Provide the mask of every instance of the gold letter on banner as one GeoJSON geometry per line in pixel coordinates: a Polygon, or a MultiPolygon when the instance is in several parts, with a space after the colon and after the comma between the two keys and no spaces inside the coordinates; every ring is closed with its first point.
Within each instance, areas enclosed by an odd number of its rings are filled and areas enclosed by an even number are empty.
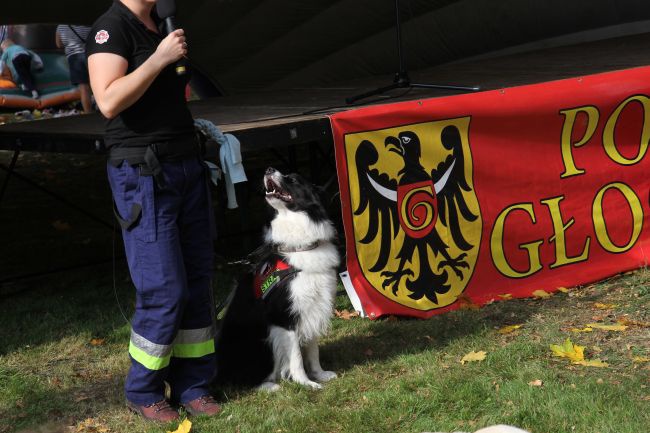
{"type": "Polygon", "coordinates": [[[579,147],[585,144],[593,135],[597,126],[599,118],[599,113],[596,107],[592,106],[586,106],[573,109],[559,111],[565,116],[561,137],[561,151],[565,169],[560,178],[565,178],[576,175],[583,174],[585,170],[576,168],[573,158],[572,147],[579,147]],[[587,117],[587,124],[583,137],[575,143],[571,142],[572,134],[577,117],[580,112],[584,113],[587,117]]]}
{"type": "Polygon", "coordinates": [[[616,108],[606,123],[603,135],[603,142],[604,148],[608,156],[615,162],[622,165],[632,165],[638,163],[645,155],[647,151],[650,138],[650,108],[648,105],[650,98],[638,94],[627,99],[616,108]],[[641,126],[642,130],[638,155],[633,159],[628,159],[621,155],[616,147],[614,135],[616,124],[621,113],[625,106],[632,101],[639,102],[643,109],[643,122],[641,126]]]}
{"type": "Polygon", "coordinates": [[[550,269],[573,263],[584,261],[588,259],[588,253],[591,237],[587,237],[582,253],[578,256],[568,257],[567,253],[565,233],[568,228],[572,226],[575,222],[574,218],[570,218],[565,225],[563,220],[559,204],[565,197],[560,196],[540,201],[547,206],[548,206],[554,229],[554,234],[549,240],[555,244],[555,255],[556,259],[554,263],[550,265],[550,269]]]}
{"type": "Polygon", "coordinates": [[[634,191],[628,186],[622,183],[614,182],[601,188],[595,198],[592,208],[592,214],[595,232],[599,243],[606,251],[613,253],[622,253],[631,249],[638,239],[642,229],[643,219],[643,211],[641,203],[634,191]],[[630,206],[634,224],[631,237],[627,244],[619,247],[612,242],[608,233],[603,213],[602,203],[605,192],[612,188],[621,192],[630,206]]]}
{"type": "Polygon", "coordinates": [[[506,219],[511,212],[518,209],[527,212],[534,224],[536,221],[532,203],[523,203],[521,204],[515,204],[505,209],[500,213],[495,222],[491,237],[491,251],[495,267],[504,275],[513,278],[523,278],[531,275],[542,269],[539,254],[539,247],[543,242],[543,240],[536,241],[520,245],[520,248],[526,249],[528,252],[530,266],[528,271],[524,272],[519,272],[512,268],[507,261],[504,250],[503,241],[503,234],[506,219]]]}

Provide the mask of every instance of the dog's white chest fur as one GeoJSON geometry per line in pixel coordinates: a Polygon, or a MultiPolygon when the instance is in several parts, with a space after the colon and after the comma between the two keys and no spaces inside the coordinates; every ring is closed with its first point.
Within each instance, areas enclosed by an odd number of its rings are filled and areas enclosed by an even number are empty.
{"type": "Polygon", "coordinates": [[[321,222],[312,222],[305,213],[284,211],[280,210],[272,222],[271,227],[267,234],[267,239],[277,244],[281,244],[289,249],[297,249],[318,242],[318,246],[310,250],[285,253],[288,263],[294,268],[299,271],[290,285],[292,309],[298,319],[296,331],[300,340],[305,341],[320,337],[328,330],[332,314],[337,284],[337,276],[336,271],[339,261],[338,251],[330,241],[334,236],[334,229],[329,221],[321,222]]]}
{"type": "MultiPolygon", "coordinates": [[[[298,318],[296,329],[300,341],[307,341],[324,335],[328,329],[331,320],[337,283],[336,273],[334,268],[317,271],[301,270],[291,283],[290,287],[292,302],[292,309],[298,318]]],[[[332,256],[337,257],[336,252],[331,244],[321,246],[317,248],[331,251],[312,253],[312,258],[306,260],[321,264],[323,260],[328,261],[336,260],[332,256]],[[324,254],[330,256],[323,259],[324,254]]],[[[293,265],[293,261],[290,257],[289,262],[293,265]]],[[[306,251],[303,255],[309,255],[306,251]]],[[[305,260],[300,257],[300,261],[305,260]]]]}

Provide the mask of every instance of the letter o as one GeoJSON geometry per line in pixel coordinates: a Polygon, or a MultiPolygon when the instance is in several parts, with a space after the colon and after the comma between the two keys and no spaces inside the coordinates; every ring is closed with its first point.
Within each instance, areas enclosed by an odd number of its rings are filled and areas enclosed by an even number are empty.
{"type": "Polygon", "coordinates": [[[629,98],[624,101],[616,108],[607,121],[603,133],[603,145],[605,151],[612,161],[622,165],[632,165],[638,163],[645,155],[648,149],[650,138],[650,98],[642,95],[637,95],[629,98]],[[640,103],[643,109],[643,122],[641,126],[642,130],[638,155],[633,159],[628,159],[621,155],[616,146],[614,135],[616,124],[622,111],[629,103],[634,101],[640,103]]]}
{"type": "Polygon", "coordinates": [[[592,207],[592,215],[595,233],[599,244],[607,251],[613,253],[622,253],[631,249],[638,239],[642,230],[643,222],[643,210],[640,200],[634,191],[627,185],[619,182],[615,182],[607,185],[600,189],[595,198],[592,207]],[[634,226],[630,239],[624,246],[619,246],[613,243],[608,233],[603,213],[602,202],[604,195],[609,189],[615,189],[622,193],[628,204],[632,213],[634,226]]]}

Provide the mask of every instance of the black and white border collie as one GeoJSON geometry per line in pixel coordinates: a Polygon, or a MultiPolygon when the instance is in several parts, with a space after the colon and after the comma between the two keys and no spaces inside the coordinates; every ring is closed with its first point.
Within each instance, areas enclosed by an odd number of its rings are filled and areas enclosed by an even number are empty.
{"type": "Polygon", "coordinates": [[[318,341],[329,329],[334,306],[339,256],[333,241],[336,233],[312,185],[296,174],[285,175],[272,168],[268,168],[263,179],[267,203],[275,210],[275,214],[265,234],[265,242],[253,255],[253,269],[240,280],[225,314],[217,342],[218,382],[256,386],[260,389],[273,391],[279,389],[278,380],[287,379],[319,390],[322,383],[337,377],[333,371],[324,371],[320,366],[318,341]]]}

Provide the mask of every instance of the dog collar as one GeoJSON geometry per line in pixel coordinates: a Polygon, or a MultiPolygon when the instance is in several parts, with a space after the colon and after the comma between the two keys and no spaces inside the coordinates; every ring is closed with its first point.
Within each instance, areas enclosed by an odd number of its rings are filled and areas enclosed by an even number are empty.
{"type": "Polygon", "coordinates": [[[274,264],[265,266],[256,273],[254,279],[253,287],[256,299],[265,299],[270,293],[281,281],[294,274],[298,271],[280,258],[274,264]]]}
{"type": "Polygon", "coordinates": [[[279,253],[287,253],[300,252],[307,251],[315,249],[320,245],[320,241],[315,241],[315,242],[308,244],[304,246],[292,247],[284,246],[281,244],[276,246],[276,251],[279,253]]]}

